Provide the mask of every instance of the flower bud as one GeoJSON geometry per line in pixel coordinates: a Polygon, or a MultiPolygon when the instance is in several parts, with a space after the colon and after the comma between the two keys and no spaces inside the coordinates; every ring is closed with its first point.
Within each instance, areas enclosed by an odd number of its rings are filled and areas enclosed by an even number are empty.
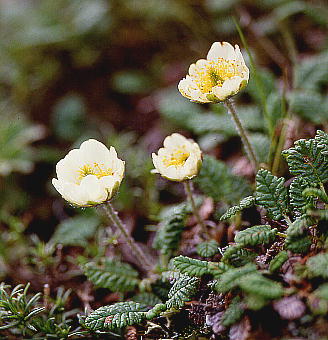
{"type": "Polygon", "coordinates": [[[174,133],[171,135],[166,137],[164,141],[164,147],[159,149],[158,154],[153,153],[152,157],[155,168],[154,172],[160,173],[164,177],[173,181],[182,181],[193,178],[199,173],[202,162],[202,158],[201,151],[197,143],[190,139],[188,139],[178,133],[174,133]]]}

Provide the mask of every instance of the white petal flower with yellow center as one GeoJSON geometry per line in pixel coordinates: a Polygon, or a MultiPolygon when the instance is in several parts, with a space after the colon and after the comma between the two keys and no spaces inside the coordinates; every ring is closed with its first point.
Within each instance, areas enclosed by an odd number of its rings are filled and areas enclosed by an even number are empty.
{"type": "Polygon", "coordinates": [[[89,139],[81,144],[80,148],[71,150],[65,157],[57,163],[56,168],[57,178],[52,178],[52,183],[62,197],[73,205],[85,207],[102,203],[111,199],[118,189],[123,178],[124,172],[125,162],[118,158],[114,147],[107,148],[103,143],[93,139],[89,139]]]}
{"type": "Polygon", "coordinates": [[[174,133],[171,135],[166,137],[164,141],[164,147],[159,149],[157,155],[153,152],[152,157],[155,168],[154,172],[160,173],[164,177],[173,181],[183,181],[195,177],[199,172],[202,162],[202,158],[201,151],[197,143],[190,139],[188,139],[178,133],[174,133]]]}
{"type": "Polygon", "coordinates": [[[181,94],[192,101],[201,103],[218,102],[223,101],[239,92],[244,87],[247,85],[249,78],[249,70],[246,65],[238,45],[233,46],[226,42],[214,42],[207,55],[207,59],[201,59],[189,67],[189,74],[179,82],[178,87],[181,94]]]}

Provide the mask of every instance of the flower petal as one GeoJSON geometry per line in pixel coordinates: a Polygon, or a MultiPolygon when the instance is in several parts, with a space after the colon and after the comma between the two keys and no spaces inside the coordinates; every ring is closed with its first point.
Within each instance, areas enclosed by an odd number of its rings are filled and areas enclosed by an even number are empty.
{"type": "Polygon", "coordinates": [[[227,80],[223,83],[222,87],[217,86],[212,89],[213,92],[217,98],[221,101],[223,101],[229,97],[235,94],[240,90],[242,83],[244,79],[240,77],[234,77],[227,80]]]}
{"type": "Polygon", "coordinates": [[[207,55],[207,60],[215,60],[219,58],[227,59],[231,60],[236,59],[236,53],[234,48],[230,43],[226,42],[216,42],[214,43],[213,43],[207,55]]]}

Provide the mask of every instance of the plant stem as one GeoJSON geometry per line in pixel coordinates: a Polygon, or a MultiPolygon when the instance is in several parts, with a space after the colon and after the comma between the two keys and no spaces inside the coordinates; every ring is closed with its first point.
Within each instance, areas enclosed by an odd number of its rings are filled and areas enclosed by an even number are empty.
{"type": "Polygon", "coordinates": [[[203,221],[199,214],[199,212],[196,206],[193,196],[193,186],[191,180],[188,180],[183,182],[184,187],[187,197],[191,204],[193,213],[196,218],[197,222],[201,227],[203,233],[208,239],[209,235],[206,226],[203,221]]]}
{"type": "MultiPolygon", "coordinates": [[[[321,181],[320,186],[320,188],[325,195],[327,196],[327,194],[323,183],[321,181]]],[[[324,203],[325,210],[326,209],[328,208],[328,204],[326,203],[324,203]]]]}
{"type": "Polygon", "coordinates": [[[152,267],[152,264],[144,254],[140,247],[137,245],[135,241],[128,232],[127,228],[126,227],[119,218],[117,213],[110,202],[106,202],[106,203],[102,205],[107,215],[114,226],[118,229],[119,229],[129,246],[135,257],[141,265],[146,271],[152,267]]]}
{"type": "Polygon", "coordinates": [[[236,126],[238,132],[240,136],[246,152],[249,159],[253,165],[255,169],[255,172],[258,168],[258,162],[255,155],[253,148],[250,143],[245,130],[244,129],[235,109],[230,99],[226,99],[224,103],[234,122],[236,126]]]}

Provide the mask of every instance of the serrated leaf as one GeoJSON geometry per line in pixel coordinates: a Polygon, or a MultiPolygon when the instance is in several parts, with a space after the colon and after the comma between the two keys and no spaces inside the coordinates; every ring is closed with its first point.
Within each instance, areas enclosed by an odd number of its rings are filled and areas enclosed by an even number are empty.
{"type": "Polygon", "coordinates": [[[172,281],[175,281],[179,279],[179,278],[184,275],[179,271],[177,270],[169,270],[161,273],[161,277],[164,281],[168,281],[172,283],[172,281]]]}
{"type": "Polygon", "coordinates": [[[301,236],[303,235],[304,231],[307,226],[308,220],[307,222],[306,216],[302,216],[294,221],[287,229],[286,231],[288,238],[291,238],[301,236]]]}
{"type": "Polygon", "coordinates": [[[301,139],[294,143],[295,146],[287,150],[282,153],[285,157],[287,161],[291,174],[297,176],[301,176],[307,181],[312,184],[317,184],[324,183],[328,181],[328,160],[326,156],[324,156],[314,139],[305,140],[301,139]]]}
{"type": "Polygon", "coordinates": [[[307,198],[319,198],[322,202],[327,203],[328,203],[328,198],[327,194],[320,189],[316,188],[309,187],[305,189],[304,190],[302,194],[302,195],[307,198]]]}
{"type": "Polygon", "coordinates": [[[309,185],[307,181],[302,177],[297,177],[295,178],[294,178],[289,188],[289,190],[290,204],[293,209],[293,211],[294,215],[298,216],[300,215],[307,210],[308,207],[313,205],[313,200],[311,197],[307,197],[303,196],[303,192],[309,185]]]}
{"type": "Polygon", "coordinates": [[[241,200],[239,204],[230,208],[221,216],[220,221],[223,221],[228,219],[235,215],[239,212],[254,205],[255,203],[255,198],[252,196],[248,196],[241,200]]]}
{"type": "Polygon", "coordinates": [[[254,134],[249,134],[249,139],[254,151],[256,157],[259,163],[265,163],[267,160],[268,155],[268,151],[270,147],[270,139],[265,135],[261,133],[252,133],[254,134]]]}
{"type": "Polygon", "coordinates": [[[69,218],[60,223],[50,241],[56,244],[60,243],[64,245],[81,246],[87,246],[87,240],[93,237],[100,222],[99,218],[95,216],[78,216],[69,218]]]}
{"type": "Polygon", "coordinates": [[[132,297],[131,300],[138,303],[143,307],[146,309],[150,307],[152,307],[158,304],[162,303],[162,300],[154,294],[149,292],[142,292],[132,297]]]}
{"type": "Polygon", "coordinates": [[[244,276],[248,274],[252,273],[256,271],[256,266],[253,264],[248,264],[244,266],[243,267],[230,269],[221,275],[221,276],[218,282],[214,285],[214,289],[219,292],[224,293],[225,293],[238,286],[239,282],[240,279],[244,276]]]}
{"type": "Polygon", "coordinates": [[[315,138],[316,141],[319,149],[321,149],[322,154],[326,156],[328,155],[328,134],[321,130],[317,130],[315,138]]]}
{"type": "Polygon", "coordinates": [[[244,309],[239,297],[235,297],[230,304],[224,313],[222,317],[221,322],[222,326],[227,327],[228,327],[239,321],[244,313],[244,309]]]}
{"type": "Polygon", "coordinates": [[[125,263],[115,260],[106,259],[105,263],[101,266],[99,266],[94,263],[87,263],[84,267],[84,272],[88,279],[98,287],[103,288],[109,289],[113,291],[117,291],[121,292],[130,291],[134,289],[138,282],[138,272],[133,269],[129,264],[125,263]]]}
{"type": "Polygon", "coordinates": [[[186,276],[182,276],[174,283],[170,290],[168,295],[169,299],[166,303],[168,309],[173,308],[177,309],[183,306],[185,302],[190,300],[192,296],[196,293],[198,286],[199,282],[198,278],[186,276]]]}
{"type": "Polygon", "coordinates": [[[328,57],[327,53],[322,53],[310,58],[308,58],[295,65],[295,71],[294,75],[295,79],[295,87],[304,89],[309,90],[318,91],[321,84],[327,83],[328,73],[328,57]]]}
{"type": "Polygon", "coordinates": [[[89,329],[95,331],[99,331],[114,330],[118,328],[122,328],[131,325],[140,323],[146,319],[146,313],[142,311],[142,306],[138,303],[130,301],[128,302],[120,302],[112,305],[106,306],[101,307],[91,313],[85,320],[85,326],[89,329]]]}
{"type": "Polygon", "coordinates": [[[285,243],[285,248],[295,253],[299,253],[303,254],[307,252],[309,249],[311,245],[311,241],[309,237],[307,236],[302,236],[300,237],[287,237],[285,243]]]}
{"type": "Polygon", "coordinates": [[[260,169],[256,176],[256,200],[257,204],[267,209],[267,211],[270,217],[276,220],[280,219],[287,214],[288,210],[288,202],[287,189],[284,185],[284,178],[279,178],[271,174],[268,170],[260,169]]]}
{"type": "Polygon", "coordinates": [[[193,276],[200,277],[205,274],[209,274],[208,266],[209,262],[207,261],[203,261],[183,256],[180,256],[173,259],[173,263],[175,268],[179,270],[182,274],[185,274],[189,276],[193,276]]]}
{"type": "Polygon", "coordinates": [[[232,174],[229,168],[225,164],[224,162],[217,160],[211,156],[205,155],[200,173],[195,179],[195,181],[203,193],[213,198],[216,202],[223,201],[232,204],[237,202],[250,193],[250,186],[243,178],[232,174]]]}
{"type": "Polygon", "coordinates": [[[242,245],[230,245],[224,252],[223,256],[221,260],[222,262],[230,264],[234,266],[242,266],[249,262],[251,262],[257,255],[256,253],[247,249],[244,249],[242,245]]]}
{"type": "Polygon", "coordinates": [[[284,250],[284,251],[279,252],[271,261],[269,267],[270,272],[273,272],[271,273],[278,271],[281,267],[288,259],[288,252],[284,250]]]}
{"type": "Polygon", "coordinates": [[[167,305],[162,303],[158,303],[150,310],[146,313],[146,316],[147,320],[150,320],[158,316],[164,311],[167,309],[167,305]]]}
{"type": "Polygon", "coordinates": [[[326,97],[317,92],[300,90],[295,90],[287,97],[289,98],[290,108],[292,112],[297,114],[303,118],[315,124],[320,124],[326,122],[328,117],[327,112],[328,106],[328,102],[326,97]]]}
{"type": "Polygon", "coordinates": [[[175,250],[178,249],[182,233],[184,229],[185,225],[185,221],[187,214],[188,210],[185,204],[174,207],[170,215],[165,217],[160,224],[159,229],[157,230],[153,245],[154,245],[154,248],[160,250],[161,254],[166,255],[175,250]]]}
{"type": "Polygon", "coordinates": [[[214,240],[211,240],[207,242],[203,242],[197,245],[197,252],[200,256],[205,257],[211,257],[215,255],[218,251],[219,244],[214,240]]]}
{"type": "Polygon", "coordinates": [[[266,278],[258,273],[247,275],[240,278],[239,283],[238,283],[241,289],[249,294],[258,295],[266,299],[275,299],[281,297],[283,294],[283,289],[280,283],[271,280],[266,278]]]}
{"type": "Polygon", "coordinates": [[[216,279],[220,278],[222,274],[231,268],[231,266],[223,262],[216,263],[212,262],[209,262],[208,269],[210,274],[216,279]]]}
{"type": "Polygon", "coordinates": [[[255,246],[261,244],[265,244],[273,242],[276,236],[277,230],[278,229],[272,229],[270,225],[257,225],[259,226],[254,226],[246,229],[237,233],[235,237],[235,242],[243,246],[255,246]]]}
{"type": "Polygon", "coordinates": [[[313,277],[320,276],[326,279],[328,278],[328,253],[321,253],[308,259],[307,263],[306,264],[308,272],[310,277],[313,277]]]}

